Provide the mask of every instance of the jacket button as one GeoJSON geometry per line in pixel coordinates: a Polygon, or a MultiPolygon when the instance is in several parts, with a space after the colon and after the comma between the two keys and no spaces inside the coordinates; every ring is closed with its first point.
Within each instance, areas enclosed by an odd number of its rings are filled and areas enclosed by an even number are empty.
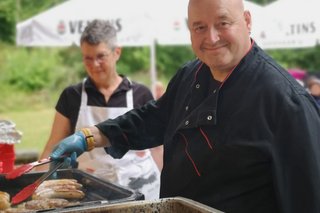
{"type": "Polygon", "coordinates": [[[187,112],[189,108],[189,106],[186,106],[185,109],[187,112]]]}
{"type": "Polygon", "coordinates": [[[212,120],[212,116],[210,114],[208,117],[207,115],[207,120],[212,120]]]}
{"type": "Polygon", "coordinates": [[[212,92],[215,94],[216,93],[216,89],[212,92]]]}
{"type": "Polygon", "coordinates": [[[199,89],[200,88],[200,84],[196,84],[196,88],[199,89]]]}
{"type": "Polygon", "coordinates": [[[185,120],[185,122],[186,127],[189,123],[188,119],[186,122],[185,120]]]}

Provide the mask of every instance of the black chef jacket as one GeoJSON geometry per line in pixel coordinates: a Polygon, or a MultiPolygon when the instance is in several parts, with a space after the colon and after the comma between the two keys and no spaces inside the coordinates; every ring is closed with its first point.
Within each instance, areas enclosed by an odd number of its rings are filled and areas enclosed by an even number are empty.
{"type": "Polygon", "coordinates": [[[166,92],[158,101],[149,103],[139,109],[133,110],[118,118],[100,123],[96,126],[110,139],[112,146],[105,150],[118,159],[130,149],[142,149],[164,144],[164,165],[161,176],[161,197],[169,197],[180,196],[192,199],[226,212],[266,212],[270,213],[281,212],[320,212],[320,114],[319,109],[312,97],[295,81],[290,74],[264,53],[255,43],[248,53],[235,68],[224,82],[220,84],[213,80],[208,67],[199,60],[195,60],[183,66],[170,82],[166,92]]]}

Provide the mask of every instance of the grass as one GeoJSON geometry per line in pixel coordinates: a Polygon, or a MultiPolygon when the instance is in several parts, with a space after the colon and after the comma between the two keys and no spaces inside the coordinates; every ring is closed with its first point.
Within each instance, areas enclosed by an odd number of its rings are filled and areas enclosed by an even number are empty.
{"type": "Polygon", "coordinates": [[[22,111],[11,111],[13,112],[0,113],[0,119],[5,119],[10,120],[16,124],[16,129],[23,133],[22,139],[20,144],[15,145],[15,151],[29,151],[27,150],[35,151],[41,153],[46,143],[50,133],[51,128],[51,124],[52,124],[55,111],[53,107],[49,109],[42,109],[22,111]]]}

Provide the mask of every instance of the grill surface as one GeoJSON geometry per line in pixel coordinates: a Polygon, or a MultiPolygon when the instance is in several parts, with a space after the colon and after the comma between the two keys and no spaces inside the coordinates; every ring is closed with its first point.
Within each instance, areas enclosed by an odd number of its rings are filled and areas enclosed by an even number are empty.
{"type": "MultiPolygon", "coordinates": [[[[97,178],[89,174],[77,169],[65,169],[57,171],[57,179],[68,178],[76,179],[76,180],[83,185],[83,189],[85,196],[80,202],[79,206],[87,206],[98,205],[102,203],[117,203],[129,201],[140,200],[144,200],[144,195],[140,193],[124,187],[110,183],[106,181],[97,178]]],[[[0,191],[4,191],[10,194],[10,197],[12,197],[25,187],[30,184],[39,178],[44,172],[32,172],[21,176],[13,180],[6,180],[5,175],[1,174],[0,177],[0,191]]],[[[69,210],[75,207],[67,207],[69,210]]]]}

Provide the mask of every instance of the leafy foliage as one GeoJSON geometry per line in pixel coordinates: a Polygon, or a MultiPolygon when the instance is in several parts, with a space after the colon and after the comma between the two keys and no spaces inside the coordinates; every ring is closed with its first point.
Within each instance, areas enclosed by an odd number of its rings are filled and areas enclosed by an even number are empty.
{"type": "Polygon", "coordinates": [[[57,58],[54,52],[47,53],[44,49],[38,49],[34,50],[25,48],[23,48],[16,51],[7,51],[5,54],[5,59],[7,62],[3,68],[6,72],[3,73],[2,78],[4,83],[9,85],[17,89],[28,91],[33,91],[40,90],[48,86],[48,83],[52,82],[52,81],[57,73],[56,70],[52,70],[56,64],[60,64],[59,58],[57,58]],[[43,55],[47,56],[44,60],[43,55]]]}
{"type": "MultiPolygon", "coordinates": [[[[44,11],[61,3],[65,1],[66,0],[52,0],[48,1],[30,0],[14,0],[16,1],[11,0],[9,1],[16,2],[16,8],[15,8],[19,14],[18,15],[18,20],[24,20],[34,15],[44,11]]],[[[7,0],[3,0],[1,1],[5,1],[7,0]]]]}
{"type": "Polygon", "coordinates": [[[265,5],[270,3],[276,0],[248,0],[250,1],[261,5],[265,5]]]}
{"type": "Polygon", "coordinates": [[[64,0],[43,1],[31,0],[1,0],[0,3],[0,40],[13,44],[15,40],[15,24],[21,20],[24,20],[38,13],[56,5],[64,1],[64,0]]]}
{"type": "Polygon", "coordinates": [[[150,65],[150,52],[149,48],[145,47],[125,47],[127,48],[122,48],[122,53],[117,65],[117,69],[119,73],[124,75],[128,75],[141,71],[146,71],[149,69],[150,65]]]}
{"type": "Polygon", "coordinates": [[[305,69],[310,72],[320,72],[320,62],[319,58],[320,54],[320,45],[315,46],[317,47],[311,48],[290,49],[276,50],[272,50],[266,51],[285,67],[288,68],[298,68],[305,69]]]}
{"type": "Polygon", "coordinates": [[[190,60],[194,59],[196,57],[195,56],[190,46],[157,46],[157,67],[160,73],[166,77],[169,78],[173,76],[180,66],[190,60]]]}
{"type": "Polygon", "coordinates": [[[0,1],[0,40],[10,43],[11,43],[14,41],[15,23],[15,13],[13,13],[15,6],[14,1],[9,1],[4,0],[0,1]]]}

